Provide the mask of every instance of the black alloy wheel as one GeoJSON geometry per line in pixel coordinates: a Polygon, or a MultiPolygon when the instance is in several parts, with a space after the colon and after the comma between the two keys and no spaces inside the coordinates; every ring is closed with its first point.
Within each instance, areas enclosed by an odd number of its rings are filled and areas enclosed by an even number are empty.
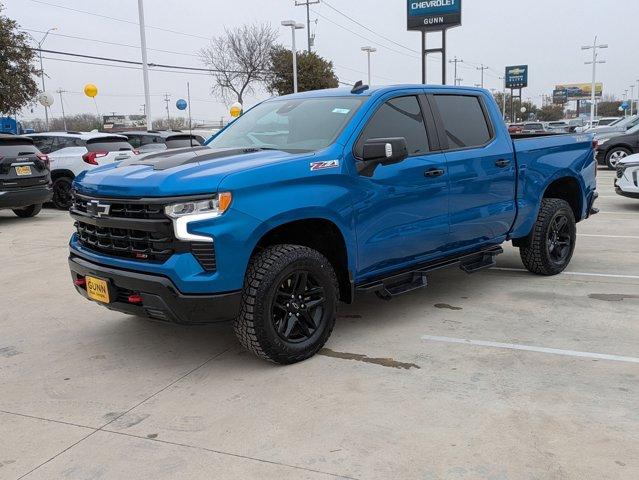
{"type": "Polygon", "coordinates": [[[311,339],[322,322],[326,300],[324,289],[311,272],[304,270],[297,270],[288,275],[280,285],[273,300],[271,310],[271,317],[277,334],[285,341],[292,343],[299,343],[311,339]]]}
{"type": "Polygon", "coordinates": [[[67,177],[60,177],[53,182],[53,197],[52,201],[56,208],[63,210],[69,210],[72,204],[72,179],[67,177]]]}
{"type": "Polygon", "coordinates": [[[566,258],[572,253],[572,240],[570,226],[570,220],[566,214],[558,214],[554,218],[548,231],[547,246],[550,259],[554,262],[558,264],[565,262],[566,258]]]}

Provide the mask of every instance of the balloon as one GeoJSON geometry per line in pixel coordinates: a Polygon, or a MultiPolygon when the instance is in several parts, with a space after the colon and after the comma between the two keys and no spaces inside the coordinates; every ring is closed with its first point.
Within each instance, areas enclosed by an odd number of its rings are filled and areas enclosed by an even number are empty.
{"type": "Polygon", "coordinates": [[[54,102],[54,98],[52,94],[48,92],[42,92],[38,97],[38,102],[42,105],[46,107],[50,107],[52,106],[54,102]]]}
{"type": "Polygon", "coordinates": [[[85,95],[91,98],[92,98],[96,97],[98,93],[98,89],[96,85],[89,83],[84,86],[84,91],[85,95]]]}
{"type": "Polygon", "coordinates": [[[233,104],[232,104],[230,108],[230,115],[234,118],[236,118],[240,116],[242,112],[243,107],[241,103],[237,102],[233,104]]]}
{"type": "Polygon", "coordinates": [[[180,99],[176,101],[176,106],[178,110],[184,110],[186,109],[188,105],[185,99],[180,99]]]}

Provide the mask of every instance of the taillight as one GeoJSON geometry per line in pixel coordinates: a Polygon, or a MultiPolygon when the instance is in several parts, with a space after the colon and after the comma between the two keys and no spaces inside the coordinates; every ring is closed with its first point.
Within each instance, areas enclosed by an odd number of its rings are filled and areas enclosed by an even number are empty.
{"type": "Polygon", "coordinates": [[[36,156],[45,164],[46,168],[50,168],[50,160],[48,156],[44,154],[37,154],[36,156]]]}
{"type": "Polygon", "coordinates": [[[88,152],[82,156],[83,160],[87,163],[93,165],[98,165],[97,158],[101,158],[107,156],[109,152],[103,151],[98,151],[94,152],[88,152]]]}
{"type": "Polygon", "coordinates": [[[137,149],[133,149],[132,152],[135,155],[139,155],[140,153],[141,152],[137,149]]]}

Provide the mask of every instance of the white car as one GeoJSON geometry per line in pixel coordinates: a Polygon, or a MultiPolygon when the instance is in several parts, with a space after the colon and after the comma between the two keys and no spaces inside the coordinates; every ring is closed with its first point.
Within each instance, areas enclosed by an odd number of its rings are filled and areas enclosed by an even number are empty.
{"type": "Polygon", "coordinates": [[[119,135],[95,132],[50,132],[46,133],[34,134],[27,135],[33,139],[36,146],[42,153],[48,155],[50,160],[53,185],[53,203],[57,208],[68,209],[72,202],[71,192],[73,179],[82,172],[107,164],[128,159],[137,154],[125,136],[119,135]]]}
{"type": "Polygon", "coordinates": [[[619,195],[639,199],[639,154],[634,154],[621,159],[617,164],[615,186],[616,191],[619,195]]]}

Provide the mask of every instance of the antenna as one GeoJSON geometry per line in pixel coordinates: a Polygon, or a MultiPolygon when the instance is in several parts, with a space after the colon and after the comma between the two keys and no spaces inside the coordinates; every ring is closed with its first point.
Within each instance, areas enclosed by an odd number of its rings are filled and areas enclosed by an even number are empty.
{"type": "Polygon", "coordinates": [[[369,89],[370,88],[368,85],[364,85],[362,81],[358,80],[353,87],[351,91],[352,94],[359,94],[369,89]]]}

